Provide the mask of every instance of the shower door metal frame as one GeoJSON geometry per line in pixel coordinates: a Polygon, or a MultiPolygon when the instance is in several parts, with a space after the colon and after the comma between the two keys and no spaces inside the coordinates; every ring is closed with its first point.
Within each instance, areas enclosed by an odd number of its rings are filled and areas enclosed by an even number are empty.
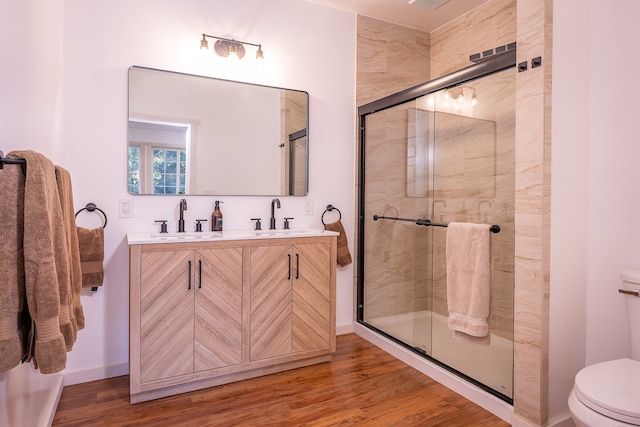
{"type": "Polygon", "coordinates": [[[364,273],[365,269],[363,247],[364,249],[364,228],[365,220],[364,215],[365,175],[366,117],[370,114],[414,100],[418,98],[441,90],[455,87],[474,80],[489,76],[516,66],[516,57],[517,49],[513,43],[513,49],[497,54],[485,60],[440,77],[368,103],[358,107],[359,123],[358,153],[359,157],[358,184],[358,217],[357,292],[357,298],[356,321],[366,327],[386,337],[433,362],[440,366],[473,383],[495,396],[512,404],[513,400],[492,389],[436,359],[365,322],[364,317],[364,273]]]}

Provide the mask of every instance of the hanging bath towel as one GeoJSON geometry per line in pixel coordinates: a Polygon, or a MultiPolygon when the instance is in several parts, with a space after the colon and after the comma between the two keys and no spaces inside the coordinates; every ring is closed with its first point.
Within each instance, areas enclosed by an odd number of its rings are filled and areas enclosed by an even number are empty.
{"type": "Polygon", "coordinates": [[[24,274],[23,243],[24,208],[24,175],[20,165],[4,166],[0,173],[0,228],[1,232],[0,245],[0,271],[2,275],[2,284],[0,288],[0,373],[16,367],[23,359],[27,353],[28,332],[31,326],[31,322],[26,305],[24,274]]]}
{"type": "Polygon", "coordinates": [[[340,220],[332,223],[324,224],[325,230],[334,231],[340,233],[337,237],[337,264],[342,267],[346,266],[352,263],[351,255],[349,249],[345,231],[343,226],[340,220]]]}
{"type": "Polygon", "coordinates": [[[76,340],[78,331],[84,327],[84,315],[80,297],[82,288],[81,279],[80,256],[77,236],[75,232],[75,220],[73,206],[73,193],[70,173],[61,166],[55,165],[55,172],[59,198],[62,211],[63,231],[65,238],[68,268],[66,286],[59,288],[60,308],[59,321],[60,329],[65,339],[67,351],[71,351],[76,340]]]}
{"type": "Polygon", "coordinates": [[[35,367],[45,374],[58,372],[66,367],[67,344],[60,328],[60,321],[65,321],[66,317],[60,317],[61,307],[60,294],[68,295],[70,287],[69,259],[62,211],[57,185],[54,164],[41,154],[28,150],[10,152],[6,157],[26,159],[26,172],[24,192],[24,219],[23,242],[25,290],[28,310],[32,320],[32,325],[29,338],[29,352],[27,361],[33,361],[35,367]]]}
{"type": "Polygon", "coordinates": [[[104,274],[103,262],[104,256],[104,228],[87,229],[82,227],[77,227],[77,234],[79,242],[82,276],[82,287],[87,287],[94,288],[103,284],[104,274]]]}
{"type": "Polygon", "coordinates": [[[449,314],[448,323],[449,329],[453,330],[456,338],[487,346],[490,342],[489,326],[491,271],[490,226],[485,224],[455,223],[449,223],[447,231],[446,246],[447,286],[447,298],[449,314]]]}

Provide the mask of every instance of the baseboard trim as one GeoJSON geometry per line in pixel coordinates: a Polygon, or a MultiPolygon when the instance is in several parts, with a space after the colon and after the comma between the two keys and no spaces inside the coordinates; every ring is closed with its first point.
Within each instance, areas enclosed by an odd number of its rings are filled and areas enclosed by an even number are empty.
{"type": "Polygon", "coordinates": [[[129,374],[129,367],[128,363],[107,366],[75,372],[63,372],[64,378],[64,386],[82,383],[120,376],[129,374]]]}
{"type": "Polygon", "coordinates": [[[549,427],[577,427],[569,412],[559,415],[549,420],[549,427]]]}
{"type": "Polygon", "coordinates": [[[349,323],[351,324],[340,325],[336,326],[336,335],[343,335],[354,332],[354,323],[349,323]]]}

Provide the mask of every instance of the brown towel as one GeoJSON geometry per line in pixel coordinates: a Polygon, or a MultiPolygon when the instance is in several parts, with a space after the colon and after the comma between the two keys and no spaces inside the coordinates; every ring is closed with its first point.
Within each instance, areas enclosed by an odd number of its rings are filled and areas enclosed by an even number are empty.
{"type": "Polygon", "coordinates": [[[29,359],[33,359],[34,365],[43,373],[55,373],[66,367],[66,348],[65,339],[60,330],[59,322],[60,310],[60,288],[70,288],[69,264],[63,218],[57,187],[54,166],[52,162],[40,154],[30,150],[9,152],[7,158],[26,158],[26,173],[24,193],[24,275],[27,305],[32,321],[29,343],[30,348],[29,359]]]}
{"type": "Polygon", "coordinates": [[[104,250],[104,231],[103,227],[92,229],[77,227],[77,234],[79,243],[82,274],[82,287],[96,287],[103,285],[104,272],[103,268],[104,250]]]}
{"type": "Polygon", "coordinates": [[[63,219],[69,266],[69,288],[60,288],[60,327],[65,339],[67,351],[71,350],[77,336],[77,331],[84,327],[84,315],[80,298],[82,287],[82,282],[80,262],[80,255],[76,230],[73,200],[71,178],[67,170],[59,166],[55,166],[56,178],[63,219]]]}
{"type": "Polygon", "coordinates": [[[447,300],[449,313],[448,322],[449,329],[453,330],[455,338],[489,346],[490,340],[490,333],[488,320],[490,309],[491,264],[490,234],[489,225],[483,224],[459,223],[451,222],[448,226],[446,240],[447,300]]]}
{"type": "Polygon", "coordinates": [[[352,259],[349,251],[348,244],[345,231],[343,226],[340,220],[332,223],[324,224],[324,229],[337,232],[340,234],[337,237],[337,264],[342,267],[346,266],[352,263],[352,259]]]}
{"type": "Polygon", "coordinates": [[[27,338],[31,323],[25,303],[25,294],[23,248],[23,235],[24,213],[23,197],[24,191],[24,174],[20,165],[5,165],[0,172],[0,227],[1,231],[0,246],[0,272],[2,276],[2,283],[0,287],[0,371],[6,371],[18,365],[26,353],[27,338]]]}

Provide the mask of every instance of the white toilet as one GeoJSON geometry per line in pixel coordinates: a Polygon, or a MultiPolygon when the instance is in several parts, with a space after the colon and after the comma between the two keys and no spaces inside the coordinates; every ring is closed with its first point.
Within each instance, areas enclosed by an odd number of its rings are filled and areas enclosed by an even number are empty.
{"type": "Polygon", "coordinates": [[[584,368],[576,376],[574,386],[569,396],[568,402],[570,411],[577,427],[640,426],[640,270],[623,270],[621,274],[623,285],[622,292],[626,302],[628,320],[631,337],[631,353],[632,359],[624,358],[595,364],[584,368]]]}

